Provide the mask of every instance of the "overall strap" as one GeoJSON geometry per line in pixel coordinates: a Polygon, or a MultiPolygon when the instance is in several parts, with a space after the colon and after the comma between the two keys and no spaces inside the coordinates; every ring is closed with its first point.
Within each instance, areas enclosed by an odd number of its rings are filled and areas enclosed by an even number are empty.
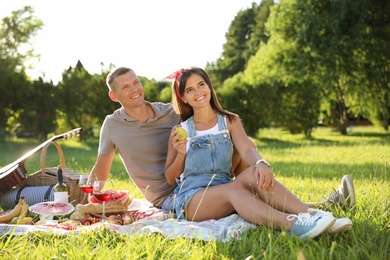
{"type": "Polygon", "coordinates": [[[220,114],[217,114],[218,124],[218,129],[220,132],[224,132],[228,130],[227,128],[226,119],[225,121],[225,116],[220,114]]]}
{"type": "Polygon", "coordinates": [[[188,133],[188,137],[190,138],[195,136],[196,135],[196,131],[195,126],[193,119],[193,116],[191,116],[187,121],[188,133]]]}
{"type": "MultiPolygon", "coordinates": [[[[221,132],[225,132],[228,130],[227,127],[225,116],[220,114],[217,114],[218,130],[221,132]]],[[[187,120],[188,134],[189,138],[190,138],[196,135],[196,131],[195,124],[193,120],[193,116],[192,116],[187,120]]]]}

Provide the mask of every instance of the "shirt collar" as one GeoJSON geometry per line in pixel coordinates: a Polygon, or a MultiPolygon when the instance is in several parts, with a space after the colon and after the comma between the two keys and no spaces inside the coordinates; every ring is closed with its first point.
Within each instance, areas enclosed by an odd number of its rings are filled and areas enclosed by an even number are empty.
{"type": "MultiPolygon", "coordinates": [[[[138,120],[128,115],[123,107],[122,106],[119,110],[119,116],[118,116],[120,120],[131,121],[138,121],[138,120]]],[[[148,121],[153,120],[159,117],[161,113],[154,105],[155,104],[148,102],[150,101],[145,101],[146,104],[150,105],[150,106],[154,112],[155,117],[148,120],[148,121]]]]}

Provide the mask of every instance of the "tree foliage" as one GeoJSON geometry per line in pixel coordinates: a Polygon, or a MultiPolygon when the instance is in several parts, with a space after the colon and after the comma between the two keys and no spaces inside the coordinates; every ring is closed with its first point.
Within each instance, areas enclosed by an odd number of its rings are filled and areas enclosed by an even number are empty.
{"type": "Polygon", "coordinates": [[[242,73],[239,73],[225,81],[223,87],[217,90],[218,98],[222,106],[227,109],[239,115],[244,123],[245,121],[244,127],[246,131],[249,135],[255,135],[260,127],[266,126],[267,119],[266,115],[259,116],[259,112],[261,111],[261,105],[264,104],[264,96],[262,96],[262,92],[255,90],[254,86],[245,82],[244,78],[242,73]]]}
{"type": "Polygon", "coordinates": [[[2,19],[0,31],[0,58],[8,60],[7,66],[12,69],[16,70],[17,72],[21,72],[25,70],[27,62],[35,58],[39,57],[39,55],[34,54],[34,49],[30,42],[31,38],[36,35],[38,31],[42,28],[43,22],[38,18],[33,15],[34,11],[32,7],[26,6],[19,10],[13,11],[10,16],[2,19]]]}
{"type": "MultiPolygon", "coordinates": [[[[83,130],[91,128],[94,120],[92,116],[95,108],[93,101],[93,96],[96,88],[91,84],[92,80],[92,76],[83,67],[79,68],[77,67],[63,73],[62,81],[58,85],[58,89],[59,93],[58,98],[60,110],[64,113],[62,116],[68,127],[72,128],[82,127],[83,130]]],[[[84,139],[85,130],[81,134],[81,138],[84,139]]]]}
{"type": "Polygon", "coordinates": [[[251,8],[239,11],[229,27],[228,31],[225,35],[226,39],[221,57],[214,63],[208,64],[206,69],[215,88],[219,88],[226,79],[244,70],[247,56],[249,55],[248,48],[248,42],[252,34],[252,27],[255,23],[255,13],[257,10],[257,6],[254,2],[251,8]]]}
{"type": "Polygon", "coordinates": [[[223,51],[220,58],[219,58],[214,62],[207,64],[206,69],[215,88],[219,88],[225,80],[240,72],[243,72],[249,59],[256,53],[260,46],[260,43],[266,43],[269,37],[265,25],[269,15],[270,9],[273,5],[273,0],[264,0],[258,5],[253,2],[251,7],[245,10],[239,11],[230,25],[226,34],[226,41],[223,47],[223,51]]]}
{"type": "Polygon", "coordinates": [[[88,73],[79,61],[75,68],[71,68],[65,71],[64,71],[62,80],[58,85],[58,106],[61,112],[61,117],[65,123],[69,128],[75,128],[80,127],[84,130],[81,133],[81,139],[83,140],[88,138],[92,134],[91,132],[94,127],[95,123],[102,123],[106,115],[112,113],[119,105],[108,98],[108,89],[105,82],[105,77],[108,73],[106,70],[99,74],[92,75],[88,73]]]}
{"type": "Polygon", "coordinates": [[[25,72],[27,61],[31,60],[37,57],[34,53],[32,47],[29,43],[30,39],[40,30],[43,24],[41,20],[33,16],[33,9],[30,7],[25,7],[11,13],[11,16],[3,18],[1,22],[0,35],[0,97],[0,141],[5,138],[6,129],[10,129],[7,125],[7,121],[12,117],[17,117],[18,111],[29,109],[25,107],[29,101],[25,99],[26,90],[30,89],[30,82],[25,72]]]}
{"type": "MultiPolygon", "coordinates": [[[[207,64],[206,69],[218,94],[223,107],[239,115],[248,134],[255,135],[260,128],[276,126],[286,128],[292,133],[303,133],[309,138],[319,119],[336,127],[343,134],[347,134],[348,120],[352,117],[365,118],[388,129],[390,120],[390,2],[378,0],[281,0],[275,3],[271,0],[263,0],[247,9],[239,11],[226,32],[226,40],[220,58],[207,64]]],[[[29,41],[42,28],[42,22],[34,16],[32,7],[24,7],[3,19],[0,33],[0,138],[4,138],[5,131],[12,132],[17,126],[28,131],[38,131],[42,139],[52,131],[62,131],[81,126],[84,130],[82,138],[86,138],[90,129],[102,123],[106,115],[111,113],[121,105],[108,99],[105,77],[114,66],[103,67],[100,74],[91,75],[79,64],[73,69],[64,70],[62,80],[56,85],[50,82],[29,79],[25,72],[29,63],[37,57],[29,41]]],[[[140,76],[147,100],[169,102],[172,96],[170,82],[160,82],[140,76]]]]}
{"type": "Polygon", "coordinates": [[[58,102],[55,102],[57,94],[55,88],[52,83],[48,83],[43,81],[41,77],[39,79],[32,82],[29,86],[24,86],[30,88],[26,93],[25,100],[27,101],[24,106],[23,110],[20,111],[20,115],[19,122],[23,128],[22,130],[32,132],[36,132],[38,136],[42,141],[47,138],[47,134],[55,132],[57,125],[56,121],[57,117],[56,112],[58,108],[58,102]]]}
{"type": "Polygon", "coordinates": [[[360,48],[355,51],[355,58],[359,66],[356,75],[359,83],[367,87],[356,88],[357,94],[351,101],[361,105],[354,105],[354,110],[382,126],[387,130],[389,129],[390,117],[390,1],[371,0],[373,1],[366,1],[363,6],[364,15],[360,24],[361,40],[360,48]]]}
{"type": "MultiPolygon", "coordinates": [[[[367,35],[367,18],[375,5],[368,0],[350,1],[318,1],[284,0],[274,8],[270,18],[270,29],[271,37],[275,37],[275,43],[279,45],[288,44],[293,44],[297,47],[285,55],[290,57],[295,51],[300,60],[294,68],[294,75],[306,74],[315,87],[320,89],[322,98],[328,105],[327,112],[330,122],[335,124],[342,134],[347,134],[346,128],[349,117],[357,103],[353,93],[367,91],[367,80],[364,85],[361,77],[360,81],[356,80],[357,76],[361,74],[361,53],[367,51],[367,42],[378,42],[374,34],[367,35]]],[[[365,56],[368,62],[377,60],[381,54],[370,52],[371,56],[365,56]]],[[[274,66],[286,66],[286,63],[278,63],[274,66]]],[[[379,70],[383,70],[385,66],[382,62],[379,70]]],[[[383,59],[389,61],[389,55],[383,59]]],[[[385,17],[380,15],[380,21],[385,17]]]]}

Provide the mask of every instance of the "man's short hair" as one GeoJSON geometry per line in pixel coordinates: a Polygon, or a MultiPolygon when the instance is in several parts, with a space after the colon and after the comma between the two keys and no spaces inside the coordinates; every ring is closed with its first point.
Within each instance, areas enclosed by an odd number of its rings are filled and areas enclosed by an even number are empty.
{"type": "Polygon", "coordinates": [[[109,90],[114,91],[114,83],[115,79],[119,76],[127,73],[128,72],[134,72],[133,70],[127,67],[119,67],[113,70],[107,75],[106,80],[107,88],[108,86],[109,90]]]}

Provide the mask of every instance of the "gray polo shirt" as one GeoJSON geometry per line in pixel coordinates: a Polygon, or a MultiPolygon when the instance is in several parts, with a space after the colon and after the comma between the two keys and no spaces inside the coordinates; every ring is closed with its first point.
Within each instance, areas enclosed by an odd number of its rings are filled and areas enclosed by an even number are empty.
{"type": "Polygon", "coordinates": [[[154,111],[155,117],[150,119],[146,122],[141,122],[127,115],[123,108],[118,109],[112,114],[106,117],[102,126],[100,136],[99,154],[108,155],[117,150],[121,158],[130,177],[140,190],[147,200],[156,206],[160,206],[164,201],[166,197],[172,193],[175,187],[167,183],[164,172],[168,146],[169,137],[172,127],[180,122],[180,118],[175,112],[171,104],[156,102],[152,103],[148,102],[154,111]]]}

